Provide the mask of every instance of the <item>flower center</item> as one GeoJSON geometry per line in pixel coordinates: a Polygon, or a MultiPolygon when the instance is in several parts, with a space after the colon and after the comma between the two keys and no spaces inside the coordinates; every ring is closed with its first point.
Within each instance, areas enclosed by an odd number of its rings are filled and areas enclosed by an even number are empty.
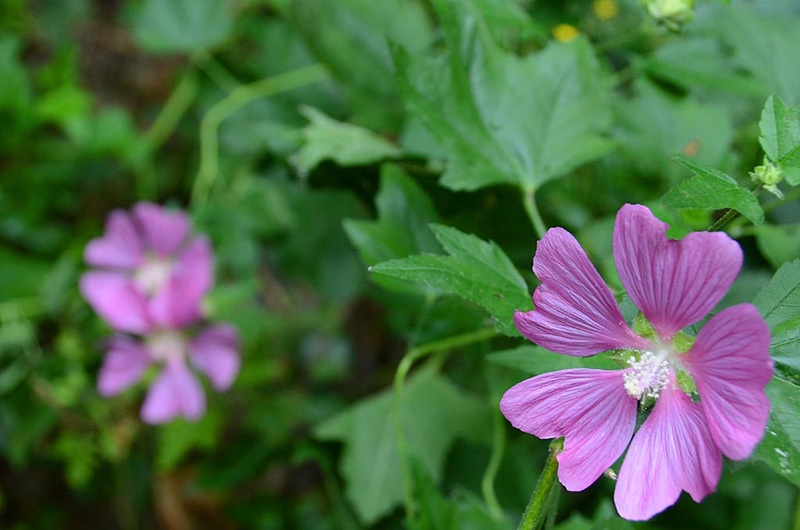
{"type": "Polygon", "coordinates": [[[666,351],[659,351],[658,355],[648,351],[643,353],[638,360],[633,355],[628,359],[631,369],[626,371],[623,375],[625,389],[629,395],[639,400],[646,398],[658,399],[660,391],[669,383],[670,365],[666,359],[668,355],[666,351]]]}
{"type": "Polygon", "coordinates": [[[186,350],[188,346],[187,341],[183,334],[177,331],[165,330],[158,330],[151,333],[146,340],[148,349],[153,359],[160,362],[177,361],[182,361],[186,350]]]}
{"type": "Polygon", "coordinates": [[[173,265],[172,260],[168,258],[163,258],[153,255],[148,255],[145,259],[143,263],[134,274],[134,281],[149,297],[160,291],[169,278],[172,271],[173,265]]]}

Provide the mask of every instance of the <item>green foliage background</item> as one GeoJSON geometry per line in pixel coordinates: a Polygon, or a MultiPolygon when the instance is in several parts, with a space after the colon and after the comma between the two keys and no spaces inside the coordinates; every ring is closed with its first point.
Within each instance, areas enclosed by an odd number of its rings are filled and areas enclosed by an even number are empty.
{"type": "Polygon", "coordinates": [[[772,327],[776,375],[767,390],[774,407],[765,437],[750,460],[727,463],[718,490],[698,506],[686,497],[648,523],[620,521],[610,501],[614,482],[604,477],[582,494],[560,493],[548,529],[645,528],[763,529],[800,528],[800,191],[800,8],[794,0],[697,1],[693,19],[675,32],[661,25],[635,0],[174,0],[62,1],[4,0],[0,13],[0,527],[14,529],[279,529],[514,529],[546,458],[547,442],[516,432],[496,407],[505,389],[531,375],[574,366],[608,366],[608,360],[561,357],[520,339],[511,320],[514,309],[531,310],[531,259],[544,228],[561,225],[576,234],[607,281],[619,288],[610,247],[614,213],[624,202],[644,203],[672,226],[672,237],[715,226],[726,230],[746,250],[745,268],[720,308],[752,300],[772,327]],[[107,328],[78,295],[84,245],[101,234],[107,212],[145,199],[186,209],[217,250],[217,286],[205,305],[211,319],[233,322],[242,334],[242,371],[230,393],[209,393],[209,411],[199,422],[146,426],[138,417],[145,384],[104,400],[95,391],[107,328]],[[751,181],[749,172],[768,162],[782,170],[781,199],[751,181]],[[570,24],[580,34],[568,43],[554,39],[559,24],[570,24]]]}

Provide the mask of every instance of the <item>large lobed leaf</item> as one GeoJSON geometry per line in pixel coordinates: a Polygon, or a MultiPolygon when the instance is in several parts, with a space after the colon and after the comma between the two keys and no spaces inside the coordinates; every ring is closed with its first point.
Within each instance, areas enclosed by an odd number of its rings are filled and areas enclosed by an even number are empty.
{"type": "Polygon", "coordinates": [[[215,0],[147,0],[136,18],[133,30],[138,41],[146,50],[157,53],[193,53],[214,47],[228,38],[233,27],[233,17],[228,3],[215,0]]]}
{"type": "Polygon", "coordinates": [[[760,224],[764,219],[764,213],[756,197],[748,190],[739,186],[732,177],[714,168],[705,165],[684,156],[677,156],[673,158],[692,171],[695,176],[678,184],[663,196],[661,200],[665,206],[676,208],[718,209],[729,208],[735,209],[755,224],[760,224]]]}
{"type": "Polygon", "coordinates": [[[588,43],[581,38],[568,44],[552,43],[542,52],[521,58],[500,49],[491,39],[486,28],[471,9],[472,4],[438,0],[433,3],[440,18],[449,50],[443,57],[413,58],[397,45],[393,50],[395,66],[401,92],[413,113],[417,115],[447,152],[448,166],[441,183],[454,190],[472,190],[498,183],[513,183],[525,189],[536,189],[548,180],[562,176],[582,164],[605,154],[612,145],[600,135],[610,123],[606,100],[607,88],[601,80],[600,69],[588,43]]]}
{"type": "MultiPolygon", "coordinates": [[[[346,480],[347,495],[363,522],[372,524],[403,501],[403,479],[398,454],[393,395],[389,390],[376,396],[363,401],[317,426],[314,433],[320,439],[341,441],[346,445],[339,469],[346,480]]],[[[453,442],[458,438],[487,443],[491,428],[491,414],[487,403],[480,399],[467,395],[431,369],[424,369],[408,381],[402,393],[401,412],[401,427],[407,453],[411,461],[416,461],[437,484],[441,482],[445,458],[453,442]]]]}
{"type": "Polygon", "coordinates": [[[754,299],[754,303],[766,320],[772,334],[771,354],[776,364],[776,375],[766,388],[772,406],[766,435],[754,453],[776,471],[800,487],[800,259],[785,264],[779,269],[770,282],[754,299]]]}
{"type": "Polygon", "coordinates": [[[423,254],[382,262],[371,267],[370,272],[424,283],[449,293],[456,294],[483,307],[494,317],[497,331],[512,336],[519,335],[512,322],[515,309],[532,310],[532,300],[524,280],[509,259],[498,246],[491,242],[486,242],[473,235],[465,234],[454,228],[440,225],[432,225],[431,229],[449,256],[423,254]]]}

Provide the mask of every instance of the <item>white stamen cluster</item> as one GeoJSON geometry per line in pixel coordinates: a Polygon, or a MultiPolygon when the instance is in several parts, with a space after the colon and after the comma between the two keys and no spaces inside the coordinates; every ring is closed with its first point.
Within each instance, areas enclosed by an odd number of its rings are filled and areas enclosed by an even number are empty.
{"type": "Polygon", "coordinates": [[[137,284],[148,296],[153,295],[161,290],[169,279],[174,266],[171,259],[148,256],[143,263],[134,274],[134,279],[137,284]]]}
{"type": "Polygon", "coordinates": [[[623,376],[625,389],[629,395],[639,400],[646,398],[657,399],[661,390],[669,383],[670,364],[661,356],[657,356],[653,353],[648,351],[643,353],[638,361],[632,356],[628,359],[631,369],[625,372],[623,376]]]}

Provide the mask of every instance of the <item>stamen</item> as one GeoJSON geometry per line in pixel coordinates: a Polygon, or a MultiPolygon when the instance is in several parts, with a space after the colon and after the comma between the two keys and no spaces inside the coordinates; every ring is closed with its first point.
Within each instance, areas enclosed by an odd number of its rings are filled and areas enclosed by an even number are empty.
{"type": "Polygon", "coordinates": [[[663,356],[657,356],[653,353],[648,351],[643,353],[638,361],[632,356],[627,360],[632,368],[623,374],[624,384],[627,393],[638,400],[645,398],[657,399],[661,390],[669,383],[670,366],[663,356]]]}
{"type": "Polygon", "coordinates": [[[157,361],[165,362],[171,360],[183,359],[188,346],[186,338],[183,334],[177,331],[167,330],[159,330],[151,333],[147,340],[148,349],[152,357],[157,361]]]}
{"type": "Polygon", "coordinates": [[[166,259],[154,256],[148,256],[136,272],[133,278],[138,285],[149,297],[161,290],[170,277],[173,267],[172,259],[166,259]]]}

